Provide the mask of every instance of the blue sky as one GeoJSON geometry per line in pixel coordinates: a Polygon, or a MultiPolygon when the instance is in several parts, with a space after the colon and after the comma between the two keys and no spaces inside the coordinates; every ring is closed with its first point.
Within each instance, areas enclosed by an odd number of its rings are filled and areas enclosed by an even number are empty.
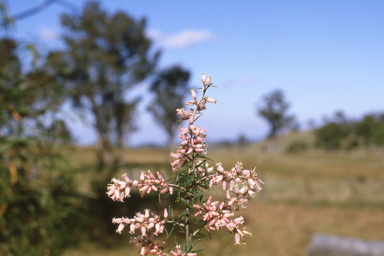
{"type": "MultiPolygon", "coordinates": [[[[179,63],[192,72],[191,86],[200,88],[200,73],[204,72],[213,77],[213,83],[220,87],[211,89],[209,96],[218,100],[217,105],[210,105],[199,124],[208,129],[208,138],[215,140],[225,139],[234,140],[241,134],[251,139],[260,139],[268,133],[267,123],[256,114],[256,106],[260,105],[263,96],[275,89],[282,89],[291,105],[290,112],[295,115],[305,128],[308,119],[314,119],[319,125],[324,115],[331,117],[336,110],[343,110],[349,118],[359,118],[364,114],[376,111],[384,112],[384,1],[325,0],[317,1],[237,1],[223,0],[219,1],[131,0],[105,0],[99,2],[111,14],[120,9],[137,19],[147,17],[147,33],[154,41],[154,49],[161,48],[162,52],[159,68],[165,68],[179,63]]],[[[14,34],[20,39],[36,43],[42,50],[62,47],[60,40],[61,29],[60,22],[60,13],[71,11],[59,4],[54,4],[38,14],[17,22],[15,29],[6,33],[14,34]]],[[[142,143],[165,143],[166,135],[145,110],[151,96],[146,94],[147,81],[140,86],[126,97],[144,95],[144,100],[140,106],[136,122],[140,129],[130,136],[130,145],[138,145],[142,143]]],[[[83,144],[92,144],[97,137],[91,127],[87,127],[73,117],[71,125],[76,139],[83,144]]],[[[40,4],[44,0],[7,0],[11,15],[40,4]]],[[[65,0],[80,11],[86,0],[65,0]]]]}

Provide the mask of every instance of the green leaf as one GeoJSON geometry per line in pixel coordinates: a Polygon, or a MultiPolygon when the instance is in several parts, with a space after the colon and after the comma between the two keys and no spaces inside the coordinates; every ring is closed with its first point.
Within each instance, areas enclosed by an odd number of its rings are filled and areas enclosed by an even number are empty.
{"type": "Polygon", "coordinates": [[[190,252],[192,253],[196,253],[201,251],[205,249],[203,248],[196,250],[190,252]]]}
{"type": "Polygon", "coordinates": [[[197,240],[192,244],[188,250],[189,251],[202,239],[199,239],[197,240]]]}
{"type": "Polygon", "coordinates": [[[180,200],[191,208],[193,207],[193,204],[192,204],[188,202],[183,198],[180,198],[180,200]]]}
{"type": "Polygon", "coordinates": [[[170,212],[169,210],[172,220],[173,221],[174,221],[173,208],[170,208],[170,212]]]}
{"type": "Polygon", "coordinates": [[[171,235],[174,229],[174,225],[171,229],[170,234],[169,232],[169,237],[171,235]]]}

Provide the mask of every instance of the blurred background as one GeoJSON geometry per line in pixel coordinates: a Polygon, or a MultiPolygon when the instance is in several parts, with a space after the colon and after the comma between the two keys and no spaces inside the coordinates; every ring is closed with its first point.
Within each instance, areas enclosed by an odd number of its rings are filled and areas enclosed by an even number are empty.
{"type": "Polygon", "coordinates": [[[197,123],[207,130],[208,157],[229,169],[239,160],[247,170],[256,166],[265,186],[243,213],[247,227],[254,235],[245,246],[233,246],[234,239],[225,232],[215,234],[203,242],[203,255],[305,255],[314,234],[321,233],[365,240],[384,240],[384,29],[384,1],[170,1],[0,0],[0,255],[128,255],[137,253],[129,244],[129,234],[117,235],[111,217],[130,216],[147,208],[160,209],[173,202],[172,198],[159,204],[156,195],[142,199],[137,193],[124,203],[113,203],[105,194],[107,184],[113,176],[120,177],[124,172],[136,179],[143,170],[161,171],[172,177],[169,154],[180,142],[177,130],[180,124],[175,109],[185,107],[184,102],[191,99],[189,89],[201,87],[201,73],[206,72],[216,87],[210,88],[208,96],[217,100],[217,104],[210,104],[197,123]]]}

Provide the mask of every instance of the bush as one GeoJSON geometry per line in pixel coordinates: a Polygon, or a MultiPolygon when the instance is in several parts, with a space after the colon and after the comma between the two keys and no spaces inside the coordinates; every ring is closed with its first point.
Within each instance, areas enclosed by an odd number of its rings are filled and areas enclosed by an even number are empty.
{"type": "Polygon", "coordinates": [[[372,139],[374,144],[378,146],[384,146],[384,123],[381,124],[376,126],[375,130],[373,132],[372,139]]]}
{"type": "Polygon", "coordinates": [[[300,140],[295,140],[288,144],[286,148],[286,152],[291,153],[303,152],[303,151],[307,150],[308,146],[308,143],[305,142],[300,140]]]}
{"type": "Polygon", "coordinates": [[[323,149],[329,150],[340,149],[342,140],[348,136],[348,132],[347,130],[343,125],[332,122],[316,130],[315,134],[316,138],[316,140],[315,145],[320,148],[325,148],[323,149]]]}
{"type": "Polygon", "coordinates": [[[352,138],[354,139],[350,139],[347,143],[345,149],[350,150],[352,150],[358,148],[359,144],[359,142],[357,138],[352,138]]]}
{"type": "Polygon", "coordinates": [[[370,114],[365,116],[361,122],[357,123],[356,128],[356,134],[364,139],[366,145],[373,143],[378,146],[384,146],[384,114],[370,114]]]}

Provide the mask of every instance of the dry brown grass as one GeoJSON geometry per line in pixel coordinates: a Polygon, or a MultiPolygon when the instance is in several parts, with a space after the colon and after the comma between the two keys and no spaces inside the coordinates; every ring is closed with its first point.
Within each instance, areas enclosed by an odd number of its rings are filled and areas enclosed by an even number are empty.
{"type": "MultiPolygon", "coordinates": [[[[316,232],[366,239],[384,240],[384,156],[384,151],[377,149],[365,150],[329,152],[310,150],[297,154],[289,154],[282,152],[289,138],[282,141],[254,144],[242,149],[235,147],[223,148],[209,148],[208,156],[218,162],[223,162],[225,168],[230,168],[238,161],[244,162],[244,168],[252,168],[256,165],[258,171],[266,183],[263,192],[257,196],[256,200],[250,202],[248,208],[244,213],[246,220],[247,230],[252,231],[255,237],[247,239],[247,246],[233,246],[234,239],[224,231],[213,235],[213,240],[207,239],[198,246],[207,248],[201,255],[303,255],[310,242],[312,234],[316,232]]],[[[128,169],[122,171],[129,171],[129,163],[141,164],[144,171],[152,165],[169,163],[168,151],[159,149],[127,149],[124,154],[128,169]]],[[[94,244],[87,243],[77,250],[69,250],[65,255],[80,256],[84,255],[105,256],[136,255],[138,250],[127,243],[120,247],[112,249],[101,248],[94,244]]],[[[74,160],[80,163],[89,163],[94,158],[92,149],[80,149],[74,160]]],[[[137,164],[132,170],[136,172],[141,168],[137,164]]]]}
{"type": "MultiPolygon", "coordinates": [[[[294,205],[282,203],[275,204],[265,203],[255,200],[249,204],[248,208],[244,213],[246,221],[247,229],[253,232],[253,238],[247,238],[247,244],[242,246],[235,246],[233,237],[225,231],[217,234],[213,233],[212,240],[208,238],[197,246],[205,249],[200,255],[221,255],[225,256],[240,255],[261,255],[265,256],[286,255],[290,256],[299,255],[303,255],[310,242],[313,233],[318,232],[350,237],[356,237],[364,239],[379,239],[384,240],[384,216],[382,208],[372,207],[345,207],[323,206],[294,205]]],[[[87,255],[100,256],[112,256],[135,255],[138,250],[133,248],[128,242],[122,246],[111,249],[106,249],[93,244],[85,244],[78,250],[69,250],[64,256],[83,256],[87,255]]]]}

